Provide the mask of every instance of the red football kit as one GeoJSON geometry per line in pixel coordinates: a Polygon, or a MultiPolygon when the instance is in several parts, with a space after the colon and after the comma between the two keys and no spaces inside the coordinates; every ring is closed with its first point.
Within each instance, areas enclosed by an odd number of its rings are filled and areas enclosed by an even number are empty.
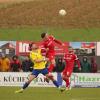
{"type": "MultiPolygon", "coordinates": [[[[58,43],[58,44],[62,45],[62,43],[54,38],[53,36],[49,36],[49,37],[45,42],[44,40],[43,45],[46,50],[46,57],[49,58],[50,63],[53,59],[55,59],[55,43],[54,42],[58,43]]],[[[49,72],[51,72],[53,69],[55,65],[54,64],[50,64],[49,68],[49,72]]]]}
{"type": "Polygon", "coordinates": [[[67,53],[64,55],[64,59],[66,63],[66,66],[63,72],[63,75],[68,75],[66,76],[70,77],[72,72],[73,72],[74,65],[75,61],[77,63],[79,68],[80,68],[80,62],[77,57],[74,53],[67,53]]]}
{"type": "Polygon", "coordinates": [[[54,50],[55,46],[54,42],[58,43],[58,44],[62,45],[62,43],[54,38],[53,36],[49,36],[49,38],[45,41],[43,43],[44,48],[46,48],[46,57],[48,57],[50,61],[55,58],[55,48],[54,50]]]}

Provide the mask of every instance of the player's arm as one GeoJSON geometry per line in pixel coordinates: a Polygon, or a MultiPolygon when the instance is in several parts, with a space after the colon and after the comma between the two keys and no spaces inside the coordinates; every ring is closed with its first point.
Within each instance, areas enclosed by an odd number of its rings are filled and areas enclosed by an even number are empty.
{"type": "Polygon", "coordinates": [[[55,42],[60,45],[62,45],[64,44],[60,41],[56,39],[54,39],[55,42]]]}
{"type": "Polygon", "coordinates": [[[38,63],[46,61],[48,61],[48,58],[44,58],[42,59],[34,59],[34,62],[38,63]]]}
{"type": "Polygon", "coordinates": [[[64,46],[64,45],[61,41],[54,38],[54,41],[58,44],[64,46]]]}
{"type": "Polygon", "coordinates": [[[64,44],[60,41],[56,39],[51,35],[50,38],[53,38],[51,39],[57,43],[57,44],[62,45],[64,44]]]}
{"type": "Polygon", "coordinates": [[[66,64],[67,66],[66,57],[67,54],[64,54],[63,61],[64,62],[66,63],[64,63],[65,67],[64,69],[66,70],[67,69],[66,64]]]}
{"type": "Polygon", "coordinates": [[[48,59],[43,57],[42,59],[37,59],[37,57],[31,53],[30,52],[30,57],[32,62],[41,63],[39,62],[48,61],[46,60],[48,59]]]}
{"type": "Polygon", "coordinates": [[[81,70],[81,65],[78,57],[75,55],[75,60],[78,66],[79,70],[81,70]]]}
{"type": "Polygon", "coordinates": [[[77,64],[79,69],[81,68],[80,62],[78,58],[76,61],[77,64]]]}
{"type": "Polygon", "coordinates": [[[30,53],[30,58],[32,62],[34,62],[38,63],[42,62],[42,60],[38,60],[37,57],[31,54],[30,53]]]}

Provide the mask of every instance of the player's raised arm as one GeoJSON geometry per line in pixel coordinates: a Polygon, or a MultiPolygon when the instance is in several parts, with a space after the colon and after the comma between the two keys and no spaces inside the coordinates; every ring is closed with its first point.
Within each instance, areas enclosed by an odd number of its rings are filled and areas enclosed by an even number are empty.
{"type": "Polygon", "coordinates": [[[63,46],[63,43],[61,41],[54,38],[54,41],[58,44],[63,46]]]}
{"type": "Polygon", "coordinates": [[[63,43],[59,40],[55,39],[51,34],[50,38],[52,38],[54,42],[56,42],[58,44],[63,46],[63,43]]]}

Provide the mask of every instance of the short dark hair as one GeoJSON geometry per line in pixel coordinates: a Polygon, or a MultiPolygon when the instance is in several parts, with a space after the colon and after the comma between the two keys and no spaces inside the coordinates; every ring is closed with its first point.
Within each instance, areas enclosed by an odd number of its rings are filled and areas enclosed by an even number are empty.
{"type": "Polygon", "coordinates": [[[33,50],[32,49],[32,46],[34,43],[35,42],[31,42],[29,45],[29,51],[33,50]]]}
{"type": "Polygon", "coordinates": [[[29,48],[31,48],[33,44],[34,43],[30,43],[29,46],[29,48]]]}
{"type": "Polygon", "coordinates": [[[41,38],[44,38],[45,37],[47,33],[46,32],[42,32],[44,33],[41,33],[41,38]]]}

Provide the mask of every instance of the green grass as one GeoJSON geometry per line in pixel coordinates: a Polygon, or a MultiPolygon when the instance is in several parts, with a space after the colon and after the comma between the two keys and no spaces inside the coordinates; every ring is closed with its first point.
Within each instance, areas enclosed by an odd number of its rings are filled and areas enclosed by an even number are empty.
{"type": "Polygon", "coordinates": [[[94,29],[96,28],[88,29],[67,29],[57,28],[59,29],[55,28],[33,28],[28,27],[24,28],[0,28],[0,40],[28,40],[39,41],[40,39],[40,34],[43,32],[47,32],[54,35],[57,39],[59,39],[63,41],[99,41],[100,39],[100,28],[94,29]]]}
{"type": "Polygon", "coordinates": [[[61,93],[58,89],[54,88],[29,88],[22,93],[16,94],[15,95],[14,91],[19,88],[17,87],[0,87],[0,100],[99,100],[100,98],[100,89],[96,88],[75,88],[70,91],[67,91],[63,93],[61,93]]]}

